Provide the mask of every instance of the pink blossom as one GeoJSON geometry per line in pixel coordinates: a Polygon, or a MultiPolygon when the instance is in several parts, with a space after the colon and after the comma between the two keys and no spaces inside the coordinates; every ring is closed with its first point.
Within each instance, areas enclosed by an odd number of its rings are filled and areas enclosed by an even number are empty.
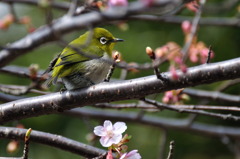
{"type": "Polygon", "coordinates": [[[198,50],[195,48],[191,48],[190,50],[189,57],[191,62],[196,63],[198,60],[198,50]]]}
{"type": "Polygon", "coordinates": [[[170,103],[170,102],[173,97],[174,96],[172,91],[169,91],[165,92],[162,102],[163,101],[165,103],[170,103]]]}
{"type": "Polygon", "coordinates": [[[121,155],[120,159],[141,159],[141,157],[139,153],[138,154],[138,150],[133,150],[128,153],[124,153],[123,155],[121,155]]]}
{"type": "Polygon", "coordinates": [[[108,5],[109,7],[120,6],[128,6],[128,1],[126,0],[108,0],[108,5]]]}
{"type": "Polygon", "coordinates": [[[111,122],[112,121],[106,120],[103,126],[96,126],[94,129],[94,134],[101,137],[100,140],[101,145],[105,147],[109,147],[113,144],[117,144],[121,141],[122,137],[122,134],[127,128],[126,124],[123,122],[116,122],[113,126],[111,122]]]}
{"type": "Polygon", "coordinates": [[[174,61],[178,64],[183,64],[182,58],[181,58],[178,56],[177,55],[174,59],[174,61]]]}

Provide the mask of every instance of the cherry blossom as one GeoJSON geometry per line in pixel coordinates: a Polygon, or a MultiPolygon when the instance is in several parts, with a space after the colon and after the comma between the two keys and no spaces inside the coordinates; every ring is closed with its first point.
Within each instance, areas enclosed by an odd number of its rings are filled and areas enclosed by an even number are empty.
{"type": "Polygon", "coordinates": [[[120,158],[121,159],[141,159],[141,157],[139,153],[138,154],[138,150],[133,150],[128,153],[124,153],[120,158]]]}
{"type": "Polygon", "coordinates": [[[116,122],[113,126],[111,122],[112,121],[106,120],[103,125],[104,126],[96,126],[94,129],[94,134],[101,137],[100,140],[101,145],[105,147],[109,147],[113,144],[118,144],[122,139],[122,134],[127,128],[126,124],[123,122],[116,122]]]}

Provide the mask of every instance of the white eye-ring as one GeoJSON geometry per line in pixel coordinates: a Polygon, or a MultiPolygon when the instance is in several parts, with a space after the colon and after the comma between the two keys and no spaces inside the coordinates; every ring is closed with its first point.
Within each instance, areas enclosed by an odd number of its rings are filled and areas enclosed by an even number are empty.
{"type": "Polygon", "coordinates": [[[103,37],[101,37],[100,40],[101,44],[106,44],[107,42],[107,38],[103,37]]]}

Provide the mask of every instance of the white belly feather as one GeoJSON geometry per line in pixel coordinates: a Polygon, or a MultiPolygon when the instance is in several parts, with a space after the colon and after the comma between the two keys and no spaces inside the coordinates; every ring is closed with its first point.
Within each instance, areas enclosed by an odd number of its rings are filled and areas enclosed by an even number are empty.
{"type": "Polygon", "coordinates": [[[86,70],[87,70],[85,74],[85,77],[89,79],[94,83],[97,84],[95,83],[99,83],[101,82],[105,79],[108,72],[110,68],[110,64],[103,60],[100,60],[102,59],[109,60],[110,60],[109,56],[105,53],[103,57],[100,59],[96,59],[95,59],[85,62],[86,70]]]}

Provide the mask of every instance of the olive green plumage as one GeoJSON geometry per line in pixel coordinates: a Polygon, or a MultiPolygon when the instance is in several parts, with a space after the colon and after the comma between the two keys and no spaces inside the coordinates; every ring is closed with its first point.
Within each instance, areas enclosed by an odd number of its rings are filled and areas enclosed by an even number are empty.
{"type": "Polygon", "coordinates": [[[110,65],[101,59],[111,59],[112,51],[114,46],[116,42],[124,40],[115,38],[110,32],[105,29],[101,28],[95,28],[92,32],[88,31],[82,35],[78,38],[69,43],[58,56],[58,57],[51,62],[49,67],[45,72],[51,72],[51,76],[46,82],[48,86],[52,83],[55,84],[58,79],[61,78],[66,88],[69,90],[86,87],[90,86],[90,85],[98,83],[104,80],[108,72],[110,65]]]}

